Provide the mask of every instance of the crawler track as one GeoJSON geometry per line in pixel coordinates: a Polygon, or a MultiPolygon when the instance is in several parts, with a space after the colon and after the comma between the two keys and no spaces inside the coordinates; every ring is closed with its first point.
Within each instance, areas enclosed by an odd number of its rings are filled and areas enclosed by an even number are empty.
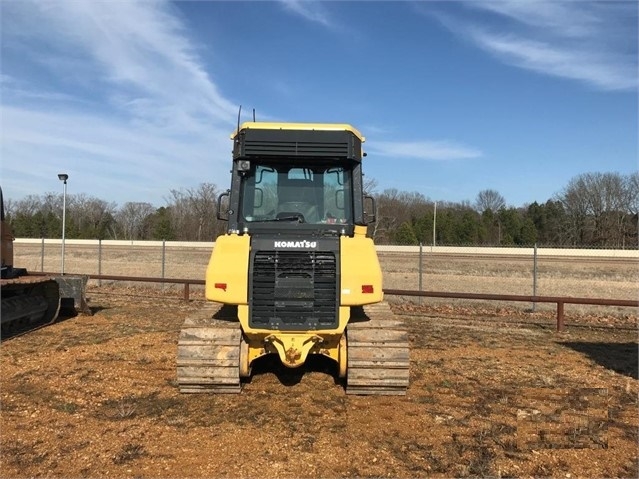
{"type": "Polygon", "coordinates": [[[213,303],[207,305],[186,319],[178,339],[177,370],[177,377],[180,393],[237,393],[241,392],[239,369],[241,336],[242,334],[235,307],[213,303]]]}
{"type": "Polygon", "coordinates": [[[0,280],[0,286],[2,290],[2,297],[0,317],[0,334],[3,340],[19,336],[26,333],[55,322],[59,313],[61,303],[58,284],[54,279],[45,277],[30,277],[25,275],[20,277],[0,280]]]}
{"type": "Polygon", "coordinates": [[[352,308],[351,319],[347,327],[347,381],[346,390],[347,394],[370,395],[405,395],[409,384],[409,351],[408,334],[402,321],[395,317],[387,302],[359,308],[352,308]]]}
{"type": "MultiPolygon", "coordinates": [[[[409,354],[408,335],[401,320],[395,317],[388,304],[384,303],[352,309],[351,319],[347,328],[347,370],[346,393],[361,395],[405,395],[409,384],[409,354]]],[[[241,393],[240,361],[242,334],[235,307],[209,303],[204,307],[186,319],[179,336],[177,362],[177,376],[180,393],[241,393]]]]}

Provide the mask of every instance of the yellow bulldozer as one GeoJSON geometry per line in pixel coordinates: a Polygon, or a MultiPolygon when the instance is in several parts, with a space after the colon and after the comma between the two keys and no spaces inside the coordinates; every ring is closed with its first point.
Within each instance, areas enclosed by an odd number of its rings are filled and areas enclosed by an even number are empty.
{"type": "Polygon", "coordinates": [[[404,395],[409,385],[409,355],[408,336],[403,324],[393,313],[383,297],[381,268],[372,239],[367,236],[367,226],[375,221],[375,202],[364,191],[362,168],[364,136],[349,124],[282,123],[246,122],[233,133],[233,160],[230,189],[218,198],[218,218],[229,221],[227,232],[216,239],[206,274],[205,292],[208,303],[201,311],[187,318],[179,335],[177,358],[177,377],[180,391],[186,393],[240,393],[243,378],[250,377],[253,362],[266,355],[276,355],[289,368],[301,367],[310,355],[322,355],[336,362],[339,377],[344,378],[346,394],[380,395],[404,395]]]}

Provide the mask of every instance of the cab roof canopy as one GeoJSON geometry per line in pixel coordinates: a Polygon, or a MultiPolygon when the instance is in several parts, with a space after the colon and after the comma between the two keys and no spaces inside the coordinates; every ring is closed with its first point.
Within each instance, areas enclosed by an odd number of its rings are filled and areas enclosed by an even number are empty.
{"type": "Polygon", "coordinates": [[[286,158],[319,158],[339,160],[350,160],[361,161],[363,156],[362,145],[365,139],[358,130],[348,124],[296,123],[245,122],[231,136],[234,142],[233,159],[244,159],[269,157],[286,158]]]}

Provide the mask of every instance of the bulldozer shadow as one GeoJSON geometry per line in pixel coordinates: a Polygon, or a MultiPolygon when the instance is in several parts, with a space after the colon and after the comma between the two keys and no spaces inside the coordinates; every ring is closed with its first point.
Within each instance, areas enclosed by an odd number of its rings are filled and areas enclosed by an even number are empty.
{"type": "Polygon", "coordinates": [[[44,330],[55,325],[75,318],[81,315],[75,309],[72,304],[61,304],[58,314],[54,321],[47,323],[35,322],[27,320],[22,321],[18,321],[12,324],[7,325],[3,325],[0,331],[0,343],[7,341],[37,330],[44,330]]]}
{"type": "Polygon", "coordinates": [[[74,298],[65,297],[60,299],[60,304],[57,315],[54,321],[48,323],[44,323],[28,321],[20,321],[13,324],[3,325],[0,331],[0,344],[4,342],[23,335],[40,329],[45,330],[49,327],[80,317],[91,316],[99,312],[111,308],[102,306],[88,306],[85,299],[81,309],[79,309],[74,298]]]}
{"type": "Polygon", "coordinates": [[[252,375],[244,381],[249,384],[257,377],[273,373],[281,385],[291,387],[300,384],[305,376],[309,376],[313,373],[322,373],[331,377],[336,385],[345,385],[344,381],[338,377],[338,368],[336,363],[330,359],[321,355],[313,354],[309,355],[307,359],[303,365],[297,368],[289,368],[283,365],[277,354],[269,354],[254,361],[252,367],[252,375]]]}

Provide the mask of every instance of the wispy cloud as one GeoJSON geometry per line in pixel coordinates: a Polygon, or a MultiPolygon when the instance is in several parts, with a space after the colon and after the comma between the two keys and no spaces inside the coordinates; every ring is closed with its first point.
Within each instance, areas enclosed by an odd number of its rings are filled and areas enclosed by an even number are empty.
{"type": "Polygon", "coordinates": [[[442,161],[451,160],[470,159],[477,158],[482,156],[482,152],[476,149],[467,147],[453,142],[445,141],[419,141],[417,142],[366,142],[367,148],[373,155],[379,156],[425,160],[437,160],[442,161]]]}
{"type": "Polygon", "coordinates": [[[227,129],[187,140],[179,136],[165,134],[161,129],[143,125],[131,125],[96,113],[75,111],[63,112],[4,106],[2,110],[2,172],[6,197],[18,198],[28,194],[39,194],[58,188],[57,173],[64,172],[70,174],[69,189],[71,193],[83,192],[111,201],[146,201],[159,206],[171,189],[178,189],[183,186],[194,186],[204,181],[223,186],[228,178],[228,152],[231,147],[227,129]]]}
{"type": "Polygon", "coordinates": [[[238,107],[223,95],[208,74],[173,5],[168,2],[46,2],[3,2],[2,26],[3,30],[2,121],[1,143],[3,162],[3,176],[12,182],[4,188],[16,196],[50,189],[33,185],[48,185],[59,169],[66,168],[77,186],[90,193],[104,192],[106,198],[120,197],[142,201],[145,197],[156,205],[170,189],[207,181],[225,184],[230,143],[228,135],[235,123],[238,107]]]}
{"type": "Polygon", "coordinates": [[[333,27],[336,25],[328,12],[323,2],[306,0],[279,0],[279,3],[283,6],[285,10],[298,15],[312,22],[317,23],[326,27],[333,27]]]}
{"type": "Polygon", "coordinates": [[[549,1],[489,0],[480,2],[464,2],[465,9],[429,9],[427,14],[434,14],[447,27],[505,63],[544,74],[580,81],[601,90],[632,90],[638,87],[637,68],[637,2],[609,2],[549,1]]]}
{"type": "Polygon", "coordinates": [[[470,33],[477,44],[482,48],[497,56],[506,62],[519,67],[529,69],[541,73],[582,81],[604,90],[627,90],[637,88],[636,68],[632,64],[629,58],[627,62],[622,55],[611,52],[607,53],[600,51],[577,48],[555,46],[543,41],[527,40],[511,35],[494,35],[472,29],[470,33]]]}
{"type": "Polygon", "coordinates": [[[119,94],[134,100],[144,100],[130,103],[120,100],[117,106],[125,108],[131,104],[133,114],[141,115],[140,102],[150,118],[168,120],[166,106],[194,119],[202,118],[229,121],[236,113],[236,106],[221,95],[198,59],[195,47],[189,39],[179,19],[168,2],[25,2],[10,2],[4,12],[10,15],[15,10],[28,10],[29,15],[20,15],[25,28],[21,33],[22,37],[31,33],[31,40],[39,40],[36,57],[47,63],[52,73],[64,78],[64,69],[73,61],[91,62],[98,88],[117,87],[119,94]]]}
{"type": "Polygon", "coordinates": [[[579,37],[588,36],[600,22],[600,18],[587,8],[577,5],[575,0],[535,1],[507,0],[491,0],[482,2],[468,3],[471,8],[484,10],[513,20],[523,25],[527,25],[531,27],[544,29],[548,32],[553,32],[562,36],[572,36],[579,37]]]}

